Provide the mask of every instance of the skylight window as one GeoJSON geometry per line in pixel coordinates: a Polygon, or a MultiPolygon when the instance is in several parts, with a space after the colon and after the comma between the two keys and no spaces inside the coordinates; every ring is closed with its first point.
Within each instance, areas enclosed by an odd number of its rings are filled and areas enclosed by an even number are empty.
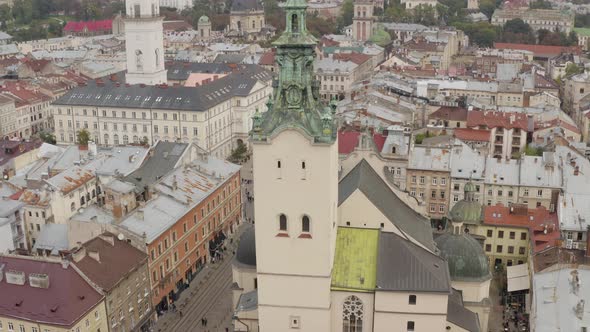
{"type": "Polygon", "coordinates": [[[135,99],[135,101],[139,101],[141,98],[141,96],[136,96],[135,99]]]}
{"type": "Polygon", "coordinates": [[[155,101],[156,102],[161,102],[162,98],[163,97],[157,97],[155,101]]]}
{"type": "Polygon", "coordinates": [[[130,100],[131,96],[127,95],[125,98],[125,102],[126,101],[130,100]]]}
{"type": "Polygon", "coordinates": [[[119,100],[122,96],[121,95],[117,95],[115,98],[115,100],[119,100]]]}
{"type": "Polygon", "coordinates": [[[108,94],[110,95],[107,95],[105,99],[108,99],[106,100],[111,99],[112,95],[108,94]]]}

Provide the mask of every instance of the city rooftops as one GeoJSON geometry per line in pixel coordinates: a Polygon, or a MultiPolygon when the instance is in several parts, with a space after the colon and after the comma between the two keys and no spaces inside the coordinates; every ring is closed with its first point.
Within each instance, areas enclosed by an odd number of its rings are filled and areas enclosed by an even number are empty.
{"type": "MultiPolygon", "coordinates": [[[[146,263],[147,259],[147,254],[137,249],[125,240],[119,240],[114,234],[108,233],[104,233],[83,244],[79,250],[73,254],[74,264],[94,283],[107,292],[116,287],[119,283],[137,270],[141,265],[146,263]]],[[[148,278],[145,274],[142,278],[148,278]]]]}
{"type": "Polygon", "coordinates": [[[103,297],[93,288],[68,264],[37,259],[8,256],[0,256],[0,269],[5,274],[5,278],[0,283],[0,316],[57,326],[67,329],[71,328],[92,310],[102,301],[103,297]],[[6,276],[9,272],[12,276],[10,284],[6,276]]]}
{"type": "Polygon", "coordinates": [[[96,177],[93,171],[87,168],[78,166],[74,166],[44,181],[61,192],[64,195],[68,194],[92,180],[96,178],[96,177]]]}
{"type": "Polygon", "coordinates": [[[412,169],[436,171],[441,171],[446,172],[450,171],[450,167],[451,149],[448,147],[442,147],[422,146],[416,145],[411,151],[408,165],[408,169],[412,169]]]}

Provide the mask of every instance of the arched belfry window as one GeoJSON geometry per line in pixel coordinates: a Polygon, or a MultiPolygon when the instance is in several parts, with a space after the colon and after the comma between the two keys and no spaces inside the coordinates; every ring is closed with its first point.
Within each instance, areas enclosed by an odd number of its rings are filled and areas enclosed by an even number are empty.
{"type": "Polygon", "coordinates": [[[363,314],[363,303],[357,296],[351,295],[345,299],[343,306],[343,332],[362,332],[363,314]]]}
{"type": "Polygon", "coordinates": [[[310,218],[306,215],[305,214],[302,218],[302,232],[306,232],[309,233],[310,231],[310,218]]]}
{"type": "Polygon", "coordinates": [[[287,231],[287,218],[285,214],[280,214],[279,219],[279,230],[282,231],[287,231]]]}
{"type": "Polygon", "coordinates": [[[291,29],[293,33],[298,33],[299,31],[298,18],[297,14],[293,14],[291,18],[291,21],[292,29],[291,29]]]}

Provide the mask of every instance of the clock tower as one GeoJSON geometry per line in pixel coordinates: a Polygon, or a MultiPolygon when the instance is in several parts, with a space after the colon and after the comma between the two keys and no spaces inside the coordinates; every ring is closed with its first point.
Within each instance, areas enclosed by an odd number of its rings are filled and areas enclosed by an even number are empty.
{"type": "Polygon", "coordinates": [[[142,84],[151,85],[167,83],[167,74],[164,65],[163,24],[163,19],[159,14],[159,0],[126,0],[125,32],[126,58],[127,69],[126,80],[127,84],[142,84]]]}
{"type": "Polygon", "coordinates": [[[273,94],[267,103],[268,111],[254,115],[251,139],[253,154],[254,183],[256,195],[255,206],[255,221],[258,292],[258,309],[260,332],[291,331],[296,328],[302,331],[331,331],[330,309],[331,305],[330,288],[337,226],[338,176],[337,128],[334,119],[335,105],[323,106],[319,98],[319,83],[315,78],[313,67],[317,40],[307,30],[305,22],[307,3],[303,0],[288,0],[283,6],[286,13],[286,28],[280,37],[273,43],[277,50],[275,58],[279,66],[279,76],[273,83],[273,94]]]}

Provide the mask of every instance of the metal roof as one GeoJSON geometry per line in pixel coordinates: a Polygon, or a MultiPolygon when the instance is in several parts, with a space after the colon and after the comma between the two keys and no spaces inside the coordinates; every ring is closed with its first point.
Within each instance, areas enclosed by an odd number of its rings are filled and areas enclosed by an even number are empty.
{"type": "Polygon", "coordinates": [[[339,182],[339,207],[353,193],[358,189],[388,218],[391,223],[398,227],[405,233],[426,247],[432,250],[434,249],[434,243],[430,223],[426,218],[416,212],[402,201],[389,187],[370,165],[364,158],[339,182]]]}
{"type": "Polygon", "coordinates": [[[374,292],[376,284],[377,258],[379,233],[378,229],[339,227],[337,231],[337,235],[331,286],[332,290],[343,290],[365,292],[374,292]]]}
{"type": "Polygon", "coordinates": [[[381,232],[379,239],[379,243],[377,267],[377,278],[376,282],[378,290],[405,291],[430,292],[437,292],[450,293],[451,289],[451,281],[447,263],[444,259],[413,243],[405,239],[394,233],[381,232]]]}

